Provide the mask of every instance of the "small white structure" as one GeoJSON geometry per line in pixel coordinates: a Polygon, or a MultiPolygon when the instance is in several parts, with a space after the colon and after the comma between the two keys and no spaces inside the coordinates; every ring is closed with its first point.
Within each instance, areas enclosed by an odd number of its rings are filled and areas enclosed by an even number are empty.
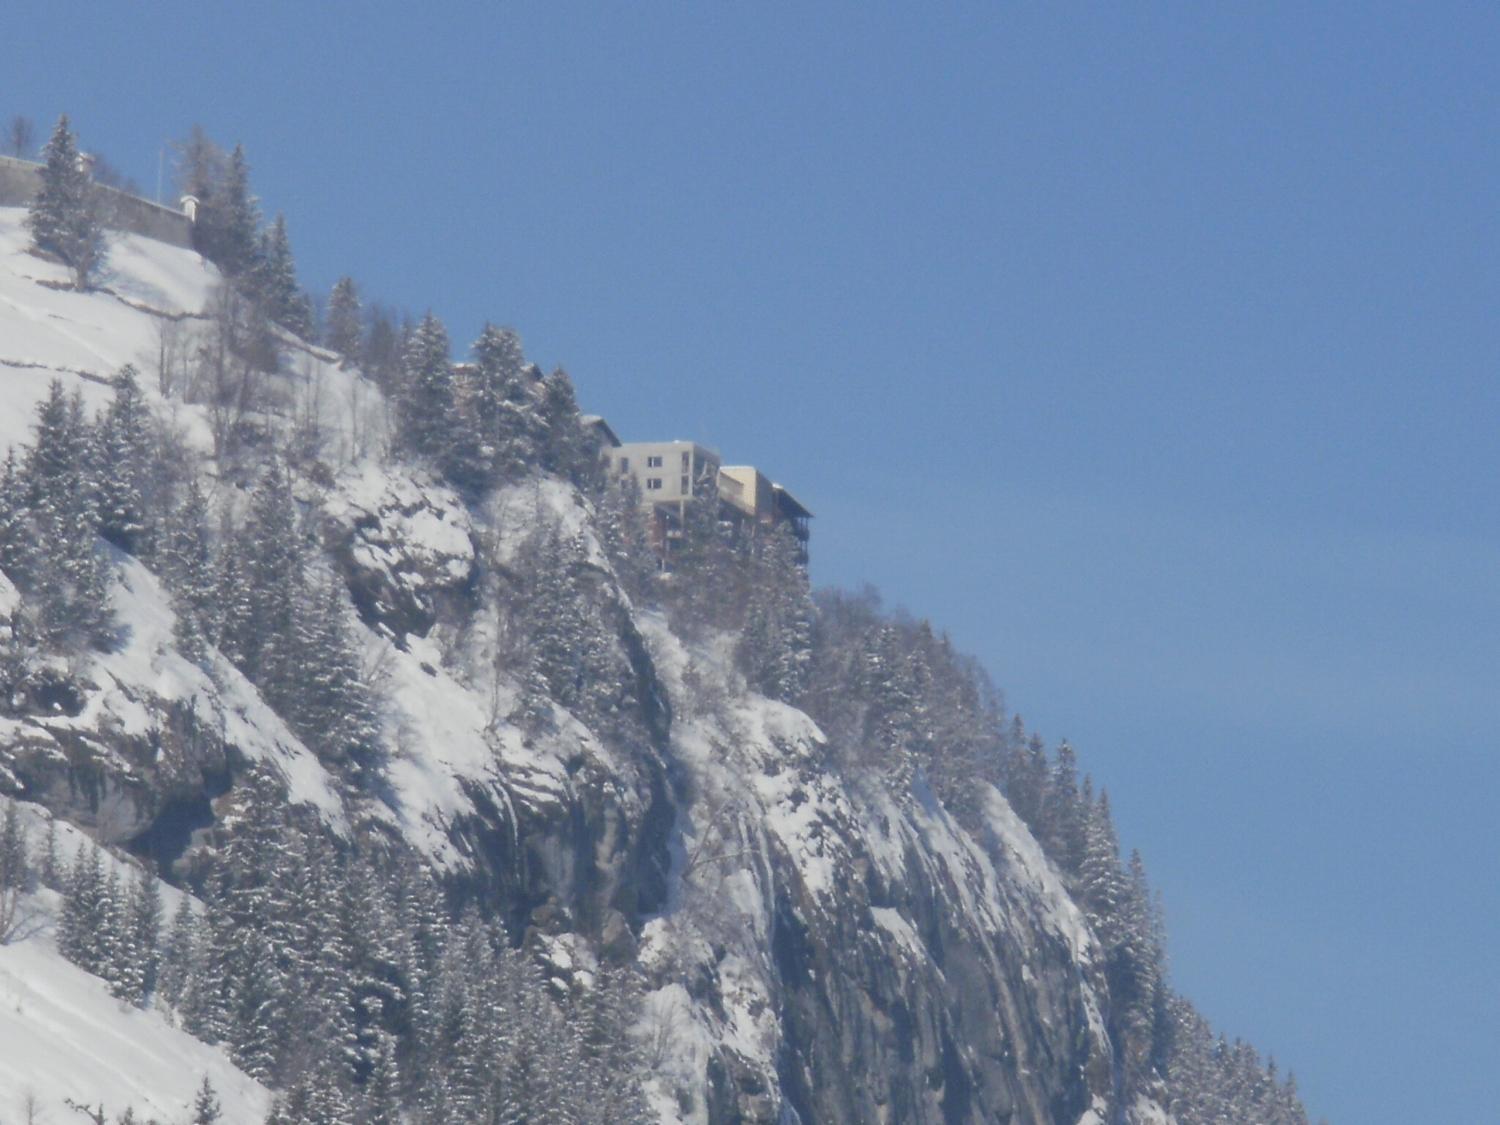
{"type": "Polygon", "coordinates": [[[184,194],[180,200],[180,209],[186,216],[190,223],[196,223],[196,216],[200,201],[196,196],[189,194],[184,194]]]}

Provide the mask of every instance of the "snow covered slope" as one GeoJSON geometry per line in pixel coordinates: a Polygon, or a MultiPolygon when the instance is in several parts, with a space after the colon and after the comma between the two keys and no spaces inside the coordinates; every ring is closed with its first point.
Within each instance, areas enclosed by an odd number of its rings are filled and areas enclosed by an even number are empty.
{"type": "MultiPolygon", "coordinates": [[[[220,273],[195,252],[123,232],[109,232],[109,266],[97,289],[83,294],[70,289],[67,268],[29,254],[24,208],[0,208],[0,411],[0,449],[26,442],[37,405],[53,378],[60,378],[69,392],[78,390],[92,410],[109,401],[108,380],[126,363],[139,368],[143,388],[151,392],[157,384],[163,329],[185,333],[202,328],[220,273]]],[[[288,381],[317,399],[323,425],[332,436],[330,452],[343,462],[354,459],[380,426],[378,394],[336,364],[332,355],[285,337],[294,354],[288,381]]],[[[208,430],[200,411],[151,395],[159,407],[179,420],[201,449],[209,448],[208,430]]]]}
{"type": "MultiPolygon", "coordinates": [[[[65,1100],[105,1108],[110,1120],[131,1107],[140,1121],[185,1122],[192,1097],[205,1076],[220,1095],[226,1125],[259,1125],[269,1108],[270,1093],[233,1066],[221,1050],[203,1044],[170,1024],[164,1012],[138,1009],[111,996],[105,983],[64,959],[54,947],[58,896],[46,889],[25,897],[19,913],[25,921],[10,943],[0,943],[0,1121],[26,1121],[26,1100],[34,1099],[37,1122],[62,1121],[72,1117],[65,1100]]],[[[64,823],[56,835],[59,854],[66,858],[88,838],[64,823]]],[[[42,837],[46,818],[25,805],[29,834],[34,842],[42,837]]],[[[177,893],[164,886],[164,901],[174,905],[177,893]]]]}
{"type": "Polygon", "coordinates": [[[0,448],[26,441],[33,410],[53,377],[63,377],[70,390],[80,388],[91,407],[108,402],[107,379],[127,362],[151,371],[157,351],[160,317],[149,315],[151,309],[173,319],[200,312],[219,273],[197,254],[129,234],[111,234],[111,268],[100,291],[79,294],[66,287],[70,273],[64,266],[29,255],[24,208],[0,208],[0,376],[0,448]]]}
{"type": "Polygon", "coordinates": [[[24,1120],[23,1103],[31,1095],[52,1121],[69,1117],[64,1099],[104,1107],[112,1116],[133,1106],[139,1120],[184,1121],[198,1085],[206,1075],[220,1096],[226,1125],[259,1125],[269,1108],[270,1094],[235,1068],[222,1053],[168,1024],[161,1013],[137,1009],[113,998],[104,983],[59,956],[46,937],[39,936],[0,947],[0,1120],[24,1120]]]}

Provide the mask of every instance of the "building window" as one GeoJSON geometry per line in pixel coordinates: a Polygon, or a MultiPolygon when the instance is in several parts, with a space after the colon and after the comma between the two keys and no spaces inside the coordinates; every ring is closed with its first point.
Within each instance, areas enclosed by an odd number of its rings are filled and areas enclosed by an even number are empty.
{"type": "Polygon", "coordinates": [[[661,468],[663,463],[663,458],[660,456],[647,456],[647,468],[661,468]]]}
{"type": "Polygon", "coordinates": [[[687,475],[683,475],[680,479],[680,489],[683,494],[687,494],[691,492],[690,485],[690,479],[687,475]]]}
{"type": "Polygon", "coordinates": [[[628,457],[621,457],[619,463],[619,467],[621,474],[629,471],[629,461],[628,457]]]}
{"type": "Polygon", "coordinates": [[[663,481],[659,478],[648,478],[646,482],[647,490],[652,491],[661,490],[663,486],[663,481]]]}
{"type": "Polygon", "coordinates": [[[683,472],[687,472],[690,468],[690,452],[684,450],[681,454],[681,467],[683,472]]]}

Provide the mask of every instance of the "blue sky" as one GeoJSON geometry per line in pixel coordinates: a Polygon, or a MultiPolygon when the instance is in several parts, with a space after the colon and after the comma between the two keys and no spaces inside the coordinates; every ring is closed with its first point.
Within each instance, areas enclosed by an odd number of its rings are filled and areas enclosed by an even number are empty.
{"type": "Polygon", "coordinates": [[[85,142],[152,187],[160,144],[198,120],[225,142],[244,141],[266,209],[285,211],[306,282],[321,289],[348,271],[373,298],[442,315],[463,340],[488,317],[519,327],[534,359],[571,370],[586,408],[605,413],[627,439],[693,437],[766,468],[815,509],[814,574],[821,583],[873,583],[981,656],[1030,726],[1074,741],[1166,898],[1175,980],[1222,1029],[1252,1040],[1296,1071],[1312,1113],[1343,1123],[1486,1120],[1500,1091],[1497,851],[1491,827],[1500,725],[1500,451],[1500,157],[1500,16],[1488,5],[1081,8],[923,5],[684,6],[174,4],[98,6],[89,15],[26,1],[6,5],[0,115],[72,113],[85,142]]]}

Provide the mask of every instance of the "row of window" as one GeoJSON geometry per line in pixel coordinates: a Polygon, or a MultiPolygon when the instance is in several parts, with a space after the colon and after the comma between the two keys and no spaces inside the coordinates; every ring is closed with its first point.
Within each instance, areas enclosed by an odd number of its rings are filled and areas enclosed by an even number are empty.
{"type": "MultiPolygon", "coordinates": [[[[680,492],[684,495],[691,494],[690,480],[691,456],[690,451],[684,451],[680,453],[682,473],[680,480],[680,492]]],[[[650,492],[661,491],[664,487],[664,480],[660,477],[648,477],[645,481],[645,489],[650,492]]],[[[661,469],[664,465],[664,455],[651,455],[646,457],[646,468],[651,469],[661,469]]],[[[629,458],[622,455],[619,459],[619,471],[623,475],[630,471],[629,458]]]]}
{"type": "MultiPolygon", "coordinates": [[[[648,469],[654,468],[658,469],[664,467],[664,457],[660,455],[654,455],[646,457],[646,465],[648,469]]],[[[681,470],[686,473],[691,467],[691,453],[684,450],[681,454],[681,470]]],[[[619,468],[622,473],[629,471],[629,457],[622,456],[619,460],[619,468]]]]}

